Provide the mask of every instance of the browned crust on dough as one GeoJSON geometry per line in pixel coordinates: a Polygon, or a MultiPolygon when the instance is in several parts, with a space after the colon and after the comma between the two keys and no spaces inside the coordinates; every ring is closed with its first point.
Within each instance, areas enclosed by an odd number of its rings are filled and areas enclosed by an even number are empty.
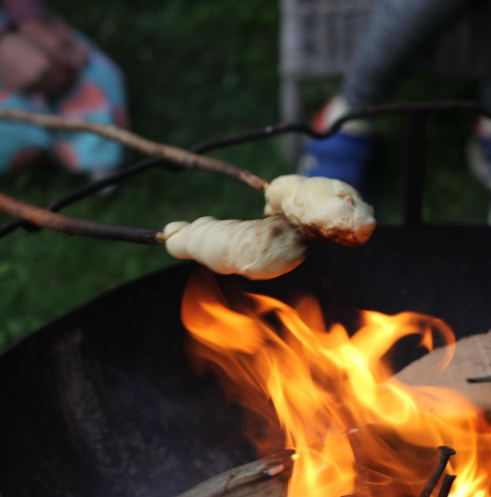
{"type": "Polygon", "coordinates": [[[307,224],[301,224],[298,228],[308,241],[318,241],[327,240],[344,246],[351,247],[359,246],[367,242],[371,236],[376,226],[376,222],[364,226],[363,229],[354,230],[345,228],[332,228],[327,230],[321,225],[315,223],[307,224]]]}

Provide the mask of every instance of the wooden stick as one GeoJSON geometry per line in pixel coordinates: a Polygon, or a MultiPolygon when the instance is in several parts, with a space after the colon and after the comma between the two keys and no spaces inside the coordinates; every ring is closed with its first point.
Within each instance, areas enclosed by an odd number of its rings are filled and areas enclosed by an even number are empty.
{"type": "Polygon", "coordinates": [[[94,238],[116,240],[144,244],[160,244],[165,243],[165,237],[162,230],[104,223],[65,216],[40,208],[25,203],[8,196],[4,194],[0,193],[0,210],[5,212],[16,218],[21,218],[30,221],[38,226],[71,235],[84,236],[94,238]]]}
{"type": "Polygon", "coordinates": [[[153,157],[161,158],[171,163],[187,169],[199,169],[222,175],[244,183],[254,189],[264,192],[268,186],[268,182],[246,170],[213,158],[199,155],[174,147],[151,141],[122,128],[116,126],[67,117],[37,113],[13,109],[0,109],[0,119],[11,121],[19,121],[51,129],[58,129],[70,131],[84,131],[96,134],[119,143],[153,157]]]}
{"type": "MultiPolygon", "coordinates": [[[[11,109],[0,109],[0,119],[11,121],[19,121],[51,129],[60,129],[70,131],[83,131],[90,132],[120,143],[148,155],[159,158],[181,167],[189,169],[199,169],[215,173],[244,183],[252,188],[264,192],[268,185],[266,181],[246,170],[216,159],[199,155],[174,147],[150,141],[122,128],[110,125],[78,119],[11,109]]],[[[141,228],[137,227],[102,223],[83,219],[78,219],[62,215],[21,202],[0,192],[0,210],[15,217],[29,221],[41,227],[61,232],[68,235],[75,235],[148,244],[160,244],[166,242],[162,230],[141,228]]]]}
{"type": "Polygon", "coordinates": [[[286,497],[288,484],[293,468],[292,450],[285,451],[233,469],[214,477],[179,495],[178,497],[245,497],[254,495],[256,497],[286,497]]]}

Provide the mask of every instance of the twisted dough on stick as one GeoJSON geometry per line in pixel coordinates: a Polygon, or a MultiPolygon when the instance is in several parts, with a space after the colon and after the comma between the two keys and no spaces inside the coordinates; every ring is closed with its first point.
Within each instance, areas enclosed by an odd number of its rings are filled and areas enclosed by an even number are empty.
{"type": "Polygon", "coordinates": [[[373,208],[364,202],[360,194],[351,186],[341,181],[322,177],[307,178],[299,175],[286,175],[274,179],[266,190],[266,202],[265,215],[270,216],[282,215],[309,240],[329,240],[347,246],[356,246],[365,243],[370,237],[376,225],[373,208]]]}
{"type": "Polygon", "coordinates": [[[305,248],[302,235],[282,217],[274,216],[264,219],[248,221],[228,220],[219,221],[212,217],[203,217],[190,224],[186,222],[172,222],[165,227],[164,233],[167,238],[166,245],[168,252],[176,258],[185,259],[194,259],[219,274],[240,274],[252,279],[268,279],[277,277],[294,269],[305,259],[305,248]]]}

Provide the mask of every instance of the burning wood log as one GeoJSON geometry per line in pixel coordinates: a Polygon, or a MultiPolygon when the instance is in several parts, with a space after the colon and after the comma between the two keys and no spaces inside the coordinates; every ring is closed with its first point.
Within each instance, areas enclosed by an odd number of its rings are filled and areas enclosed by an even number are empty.
{"type": "Polygon", "coordinates": [[[461,339],[455,344],[455,352],[451,362],[444,370],[438,370],[438,365],[445,356],[449,353],[448,346],[440,348],[409,365],[396,376],[397,380],[409,385],[421,385],[451,388],[456,390],[483,411],[491,412],[491,382],[478,382],[468,383],[467,378],[483,378],[491,375],[491,330],[490,332],[461,339]]]}
{"type": "Polygon", "coordinates": [[[285,451],[233,469],[212,478],[181,494],[177,497],[245,497],[254,495],[256,497],[285,497],[287,493],[288,482],[293,468],[293,450],[285,450],[285,451]]]}

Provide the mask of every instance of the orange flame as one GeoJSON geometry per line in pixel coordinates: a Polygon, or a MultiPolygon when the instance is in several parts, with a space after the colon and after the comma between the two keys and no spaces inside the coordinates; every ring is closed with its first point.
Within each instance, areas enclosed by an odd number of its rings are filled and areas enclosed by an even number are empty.
{"type": "Polygon", "coordinates": [[[435,331],[450,346],[444,367],[450,362],[454,344],[453,333],[442,321],[410,312],[388,317],[376,312],[362,312],[363,325],[352,338],[339,323],[325,329],[320,308],[314,299],[305,297],[295,309],[268,296],[245,294],[242,313],[230,307],[214,282],[205,286],[193,278],[185,293],[182,308],[182,320],[192,336],[191,351],[203,367],[214,367],[231,398],[266,421],[269,427],[261,439],[256,432],[254,436],[259,449],[270,450],[278,444],[278,433],[282,434],[281,444],[296,451],[298,455],[289,488],[289,497],[339,497],[348,494],[386,496],[418,496],[437,461],[436,447],[446,444],[458,450],[446,471],[458,475],[452,490],[452,497],[487,497],[491,495],[491,428],[480,411],[452,390],[432,387],[410,387],[393,380],[382,359],[398,340],[409,335],[420,334],[422,345],[431,348],[435,331]]]}

